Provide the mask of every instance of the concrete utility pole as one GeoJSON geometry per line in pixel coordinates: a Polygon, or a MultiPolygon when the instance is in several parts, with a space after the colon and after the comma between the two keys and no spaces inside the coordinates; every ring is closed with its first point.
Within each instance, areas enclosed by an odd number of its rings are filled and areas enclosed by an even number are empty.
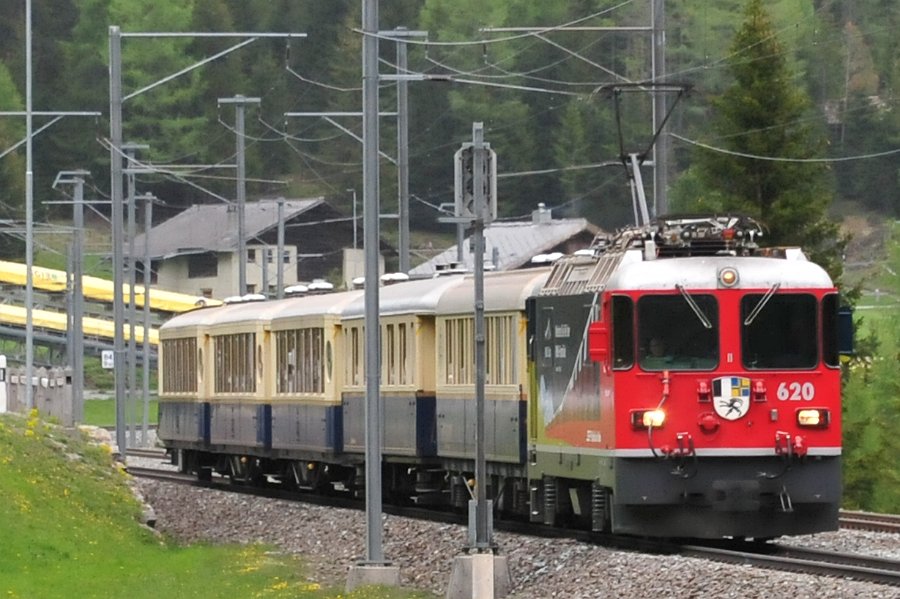
{"type": "Polygon", "coordinates": [[[365,310],[365,366],[366,386],[365,409],[365,476],[367,543],[366,561],[350,568],[347,584],[348,591],[365,584],[384,584],[399,587],[399,568],[388,563],[383,552],[382,507],[382,451],[381,438],[382,410],[380,392],[380,356],[379,347],[380,331],[379,306],[379,252],[380,248],[379,219],[380,213],[378,159],[379,134],[378,111],[378,0],[363,0],[362,28],[364,37],[362,51],[363,97],[363,177],[365,276],[364,302],[365,310]]]}
{"type": "Polygon", "coordinates": [[[73,422],[82,422],[84,417],[84,380],[83,319],[84,311],[83,288],[83,258],[84,250],[83,246],[84,230],[84,198],[83,193],[85,170],[75,181],[75,190],[73,208],[73,226],[74,230],[73,251],[73,286],[72,323],[73,353],[70,359],[73,379],[73,422]]]}
{"type": "Polygon", "coordinates": [[[242,296],[247,293],[247,275],[246,239],[245,216],[246,189],[245,154],[245,107],[249,105],[259,105],[261,101],[259,97],[247,97],[239,94],[231,98],[218,98],[219,105],[231,104],[235,106],[236,158],[237,172],[236,191],[238,230],[238,263],[239,285],[238,294],[242,296]]]}
{"type": "Polygon", "coordinates": [[[486,337],[484,307],[484,228],[495,218],[491,206],[495,198],[486,197],[485,189],[495,190],[495,186],[489,179],[495,175],[489,167],[488,149],[483,138],[483,122],[474,122],[472,130],[473,139],[471,150],[473,214],[464,214],[465,198],[458,204],[456,219],[468,221],[473,227],[474,291],[474,339],[476,416],[475,499],[469,501],[469,554],[456,556],[447,593],[449,599],[490,599],[508,594],[510,584],[507,558],[495,555],[490,520],[492,502],[487,500],[488,476],[486,466],[485,395],[486,375],[486,337]]]}
{"type": "Polygon", "coordinates": [[[124,460],[127,454],[125,412],[124,345],[124,310],[122,286],[123,282],[123,198],[122,134],[121,41],[121,31],[116,25],[109,28],[110,92],[110,148],[111,170],[111,213],[113,268],[114,356],[114,372],[116,407],[116,441],[120,458],[124,460]]]}
{"type": "Polygon", "coordinates": [[[284,262],[283,258],[285,241],[284,238],[285,231],[284,226],[284,208],[285,198],[278,198],[277,203],[277,247],[276,280],[276,298],[281,300],[284,296],[284,262]]]}
{"type": "MultiPolygon", "coordinates": [[[[408,273],[410,269],[410,239],[409,216],[409,151],[408,130],[409,124],[408,101],[408,81],[399,77],[397,84],[397,112],[398,116],[397,137],[398,154],[397,158],[398,188],[399,244],[399,272],[408,273]]],[[[402,38],[396,40],[397,75],[407,74],[407,44],[402,38]]],[[[405,32],[406,28],[398,28],[398,33],[405,32]]]]}
{"type": "MultiPolygon", "coordinates": [[[[668,212],[667,188],[668,184],[668,150],[669,140],[664,121],[666,113],[666,92],[661,90],[653,90],[653,132],[659,132],[657,141],[653,148],[654,176],[654,216],[659,216],[668,212]]],[[[663,82],[666,72],[665,0],[652,0],[651,15],[653,32],[652,47],[652,82],[658,84],[663,82]]]]}
{"type": "MultiPolygon", "coordinates": [[[[144,150],[149,148],[147,144],[124,143],[121,148],[125,152],[127,163],[125,171],[127,179],[127,230],[128,252],[127,268],[128,286],[128,311],[127,318],[129,330],[129,335],[127,347],[127,403],[131,408],[132,418],[137,414],[135,409],[137,396],[136,389],[137,368],[136,351],[136,260],[135,247],[136,225],[136,171],[133,167],[137,150],[144,150]]],[[[137,422],[127,422],[130,446],[136,446],[137,422]]]]}
{"type": "Polygon", "coordinates": [[[54,182],[53,188],[66,184],[73,185],[74,195],[72,203],[73,213],[73,239],[71,256],[72,260],[71,309],[69,333],[71,350],[68,359],[72,372],[72,410],[73,422],[82,422],[84,415],[84,348],[83,325],[84,308],[83,295],[83,274],[84,198],[83,194],[84,178],[91,174],[85,170],[75,170],[73,171],[61,171],[54,182]]]}
{"type": "Polygon", "coordinates": [[[347,189],[346,191],[352,194],[352,208],[353,230],[353,249],[357,249],[358,246],[357,241],[357,193],[355,188],[353,189],[347,189]]]}
{"type": "Polygon", "coordinates": [[[473,123],[473,185],[477,218],[474,222],[474,327],[475,349],[476,435],[476,459],[475,463],[476,495],[475,515],[476,529],[474,549],[481,551],[491,548],[488,529],[486,489],[485,430],[484,416],[485,406],[485,331],[484,308],[484,243],[485,211],[485,162],[483,132],[483,123],[473,123]]]}
{"type": "Polygon", "coordinates": [[[152,194],[144,194],[135,197],[135,200],[144,200],[144,218],[143,278],[143,315],[142,360],[142,396],[143,400],[142,421],[142,443],[145,447],[149,445],[150,360],[150,312],[152,273],[150,253],[150,231],[152,227],[152,214],[153,204],[159,200],[152,194]]]}
{"type": "Polygon", "coordinates": [[[26,46],[25,50],[26,58],[26,168],[25,176],[26,190],[25,206],[26,210],[26,293],[25,301],[26,307],[26,358],[25,371],[27,382],[25,389],[25,405],[29,410],[34,406],[33,393],[33,339],[34,335],[33,322],[33,225],[33,155],[32,132],[33,128],[32,69],[32,7],[31,0],[26,0],[26,21],[25,26],[26,46]]]}

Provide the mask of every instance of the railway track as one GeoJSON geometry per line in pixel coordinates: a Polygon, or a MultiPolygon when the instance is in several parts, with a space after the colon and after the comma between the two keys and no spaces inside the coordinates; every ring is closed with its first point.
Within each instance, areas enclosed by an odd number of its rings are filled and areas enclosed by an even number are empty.
{"type": "MultiPolygon", "coordinates": [[[[684,545],[611,535],[597,535],[592,533],[513,522],[496,522],[496,528],[510,533],[554,537],[571,537],[583,542],[603,545],[611,548],[665,554],[673,554],[728,563],[751,565],[757,567],[870,582],[886,585],[900,586],[900,561],[859,555],[800,548],[772,543],[711,543],[707,545],[684,545]]],[[[227,478],[214,476],[212,481],[198,481],[196,477],[177,472],[149,468],[128,466],[127,471],[134,476],[181,484],[218,489],[276,499],[302,500],[310,503],[362,510],[363,501],[299,493],[276,488],[264,488],[234,484],[227,478]]],[[[385,505],[385,512],[393,515],[434,520],[465,525],[466,515],[451,513],[434,513],[418,507],[400,507],[385,505]]],[[[856,517],[857,513],[852,513],[858,520],[877,523],[898,518],[879,514],[867,514],[863,517],[856,517]]],[[[147,451],[147,457],[163,457],[163,453],[147,451]]]]}
{"type": "Polygon", "coordinates": [[[165,450],[159,449],[133,448],[127,448],[127,455],[129,456],[153,459],[167,460],[167,455],[165,450]]]}
{"type": "Polygon", "coordinates": [[[129,466],[126,469],[129,474],[136,477],[153,479],[168,482],[198,486],[208,486],[208,484],[197,480],[195,476],[173,471],[169,471],[152,468],[129,466]]]}
{"type": "Polygon", "coordinates": [[[744,550],[727,549],[721,547],[697,545],[685,545],[681,547],[681,554],[688,557],[694,557],[729,563],[743,564],[792,572],[835,577],[895,586],[900,586],[900,561],[860,555],[799,548],[776,544],[766,544],[744,550]]]}
{"type": "Polygon", "coordinates": [[[851,511],[841,511],[839,517],[839,522],[841,528],[891,533],[900,533],[900,515],[884,514],[879,514],[867,512],[851,511]]]}

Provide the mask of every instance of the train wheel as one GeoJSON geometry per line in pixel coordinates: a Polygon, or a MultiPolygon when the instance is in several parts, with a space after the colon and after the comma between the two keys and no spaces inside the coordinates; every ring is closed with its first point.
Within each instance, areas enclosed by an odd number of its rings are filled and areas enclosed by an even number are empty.
{"type": "Polygon", "coordinates": [[[213,468],[209,467],[203,466],[197,468],[197,477],[199,481],[206,482],[210,482],[212,479],[213,468]]]}

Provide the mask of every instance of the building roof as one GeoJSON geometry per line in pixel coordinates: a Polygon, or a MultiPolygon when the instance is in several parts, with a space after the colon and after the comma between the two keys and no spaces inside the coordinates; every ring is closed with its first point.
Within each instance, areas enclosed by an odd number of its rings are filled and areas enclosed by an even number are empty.
{"type": "MultiPolygon", "coordinates": [[[[235,252],[239,244],[237,228],[238,216],[234,204],[212,204],[193,206],[151,229],[149,252],[151,259],[163,259],[180,255],[210,252],[235,252]]],[[[278,225],[277,200],[246,201],[244,214],[245,239],[250,240],[278,225]]],[[[284,219],[286,223],[299,215],[326,203],[323,198],[284,200],[284,219]]],[[[135,245],[137,253],[143,254],[144,238],[142,234],[135,237],[135,245]]]]}
{"type": "MultiPolygon", "coordinates": [[[[587,247],[600,229],[583,218],[553,220],[548,218],[540,220],[536,219],[523,222],[496,222],[485,228],[485,266],[492,265],[495,270],[514,270],[528,265],[533,257],[554,251],[575,238],[581,237],[585,240],[579,247],[587,247]]],[[[434,258],[410,270],[410,276],[417,277],[431,276],[441,267],[448,267],[457,263],[457,247],[455,245],[434,258]]],[[[471,249],[471,239],[467,238],[463,245],[463,266],[470,271],[474,269],[474,258],[471,249]]],[[[580,248],[567,248],[568,252],[580,248]]]]}

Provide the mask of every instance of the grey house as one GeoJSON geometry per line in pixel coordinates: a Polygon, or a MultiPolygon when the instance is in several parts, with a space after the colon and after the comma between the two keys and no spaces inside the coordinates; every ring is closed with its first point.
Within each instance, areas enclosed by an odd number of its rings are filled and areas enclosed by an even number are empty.
{"type": "MultiPolygon", "coordinates": [[[[342,267],[343,249],[352,246],[354,220],[344,215],[320,197],[311,199],[292,199],[284,201],[284,248],[282,257],[277,256],[278,209],[276,199],[245,203],[246,282],[249,293],[274,292],[277,280],[277,259],[282,261],[285,286],[321,278],[338,278],[342,267]]],[[[236,295],[239,291],[238,217],[234,204],[194,205],[174,217],[152,228],[149,233],[149,253],[155,274],[154,283],[160,288],[196,295],[219,298],[236,295]]],[[[143,257],[144,235],[139,235],[135,240],[137,259],[143,257]]]]}
{"type": "MultiPolygon", "coordinates": [[[[528,221],[494,222],[485,228],[485,248],[484,267],[496,270],[512,270],[530,266],[532,259],[542,254],[546,255],[558,252],[568,254],[589,247],[600,229],[583,218],[565,219],[552,219],[551,211],[541,205],[532,214],[532,219],[528,221]]],[[[410,270],[409,275],[415,278],[428,277],[443,269],[461,268],[471,272],[474,268],[474,257],[471,240],[467,238],[463,244],[463,264],[459,264],[457,246],[453,246],[426,262],[410,270]]]]}

